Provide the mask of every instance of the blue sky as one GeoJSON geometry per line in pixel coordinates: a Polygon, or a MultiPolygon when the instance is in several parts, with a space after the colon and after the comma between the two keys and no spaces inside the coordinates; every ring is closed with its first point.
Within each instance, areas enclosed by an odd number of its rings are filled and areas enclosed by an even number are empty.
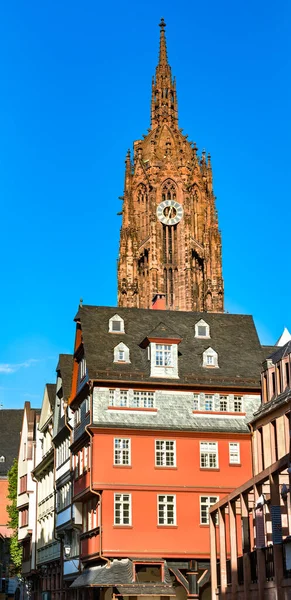
{"type": "Polygon", "coordinates": [[[45,382],[54,382],[58,353],[72,351],[74,338],[74,318],[81,296],[86,304],[116,305],[116,260],[118,252],[120,197],[123,191],[125,153],[135,139],[139,139],[149,126],[151,80],[157,61],[160,17],[164,17],[167,24],[168,55],[177,83],[180,126],[200,148],[211,152],[220,226],[222,233],[226,311],[253,314],[262,343],[275,343],[285,325],[291,329],[289,304],[291,292],[289,246],[290,210],[290,27],[291,5],[288,0],[275,3],[268,0],[188,2],[161,1],[100,3],[95,0],[12,1],[3,3],[0,10],[0,39],[1,73],[0,114],[1,282],[0,402],[5,408],[22,407],[25,400],[30,400],[33,406],[40,406],[45,382]]]}

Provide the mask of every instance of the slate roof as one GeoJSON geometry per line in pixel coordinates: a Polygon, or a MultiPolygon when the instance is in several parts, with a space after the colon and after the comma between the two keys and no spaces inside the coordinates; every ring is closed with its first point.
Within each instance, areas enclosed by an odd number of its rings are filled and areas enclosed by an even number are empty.
{"type": "Polygon", "coordinates": [[[0,412],[0,456],[5,456],[5,462],[0,462],[0,476],[6,476],[13,463],[14,458],[18,458],[20,439],[20,435],[22,427],[23,413],[23,409],[2,409],[0,412]]]}
{"type": "Polygon", "coordinates": [[[66,401],[71,393],[72,374],[73,370],[73,355],[69,354],[59,354],[59,361],[57,367],[57,371],[60,371],[61,376],[62,380],[63,396],[66,401]]]}
{"type": "Polygon", "coordinates": [[[288,341],[284,346],[280,347],[276,347],[276,350],[267,357],[272,360],[273,364],[275,364],[281,360],[283,358],[289,354],[291,354],[291,341],[288,341]]]}
{"type": "Polygon", "coordinates": [[[290,388],[287,388],[287,389],[277,396],[270,401],[267,402],[261,405],[258,411],[254,413],[254,419],[252,419],[251,423],[255,422],[259,418],[263,415],[273,411],[276,407],[277,408],[282,405],[290,404],[291,400],[291,392],[290,388]]]}
{"type": "Polygon", "coordinates": [[[195,383],[212,385],[235,386],[250,388],[260,387],[261,364],[265,356],[266,350],[260,344],[252,317],[248,315],[234,315],[226,313],[212,313],[171,311],[115,307],[81,306],[76,317],[81,323],[89,379],[119,379],[136,381],[167,382],[172,384],[195,383]],[[150,366],[146,350],[141,347],[142,343],[155,329],[159,330],[161,323],[181,337],[182,341],[179,345],[179,380],[150,377],[150,366]],[[113,362],[113,350],[121,341],[130,348],[130,364],[121,365],[113,362]],[[202,366],[202,354],[210,346],[217,352],[219,368],[208,369],[202,366]],[[108,333],[108,320],[116,314],[124,319],[125,333],[108,333]],[[210,339],[195,338],[195,325],[202,317],[210,327],[210,339]]]}
{"type": "Polygon", "coordinates": [[[174,589],[171,584],[171,579],[167,565],[164,562],[164,581],[158,581],[154,583],[150,583],[134,581],[133,564],[130,559],[114,559],[109,565],[103,565],[93,566],[86,569],[74,580],[70,587],[75,588],[87,587],[92,586],[101,587],[112,586],[116,587],[120,595],[151,595],[155,596],[159,595],[172,596],[176,595],[174,589]]]}
{"type": "Polygon", "coordinates": [[[54,410],[55,399],[56,391],[56,384],[49,384],[49,382],[46,386],[48,394],[49,401],[52,411],[54,410]]]}

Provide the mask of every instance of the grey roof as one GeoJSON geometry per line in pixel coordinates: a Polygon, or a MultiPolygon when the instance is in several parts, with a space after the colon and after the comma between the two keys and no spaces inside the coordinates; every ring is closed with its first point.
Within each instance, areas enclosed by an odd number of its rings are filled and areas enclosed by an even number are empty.
{"type": "Polygon", "coordinates": [[[278,362],[283,358],[289,354],[291,354],[291,341],[288,341],[284,346],[280,347],[276,347],[275,351],[268,356],[268,358],[272,360],[273,364],[275,364],[278,362]]]}
{"type": "MultiPolygon", "coordinates": [[[[172,311],[114,307],[99,307],[86,305],[80,308],[76,317],[81,323],[89,379],[109,379],[161,382],[161,378],[150,377],[150,367],[146,351],[141,344],[155,329],[159,330],[161,322],[169,329],[182,338],[179,348],[179,379],[177,383],[200,384],[244,387],[249,388],[260,387],[261,363],[265,356],[265,352],[260,344],[252,317],[247,315],[234,315],[226,313],[212,313],[172,311]],[[124,342],[130,349],[130,364],[121,365],[113,362],[113,350],[120,342],[124,342]],[[202,366],[203,352],[210,346],[217,352],[219,368],[208,369],[202,366]],[[116,314],[124,319],[125,333],[108,333],[108,321],[116,314]],[[210,339],[195,338],[195,325],[202,317],[210,327],[210,339]]],[[[175,380],[163,378],[162,382],[175,384],[175,380]]]]}
{"type": "Polygon", "coordinates": [[[0,412],[0,456],[5,456],[5,462],[0,462],[0,476],[6,476],[13,463],[14,458],[18,458],[20,439],[20,435],[22,427],[23,409],[2,409],[0,412]]]}
{"type": "Polygon", "coordinates": [[[52,411],[54,410],[55,399],[56,391],[56,384],[52,384],[48,383],[46,386],[48,394],[49,401],[52,411]]]}
{"type": "Polygon", "coordinates": [[[130,584],[133,580],[133,564],[131,560],[127,559],[123,559],[119,560],[115,559],[110,563],[110,566],[102,565],[91,567],[83,571],[81,575],[74,580],[70,587],[72,588],[77,587],[83,587],[92,585],[101,586],[111,586],[117,584],[130,584]]]}
{"type": "Polygon", "coordinates": [[[290,405],[291,399],[291,391],[288,386],[282,393],[275,397],[270,401],[261,404],[259,410],[254,413],[254,419],[251,421],[252,423],[258,420],[261,416],[271,412],[275,409],[282,405],[286,405],[286,404],[290,405]]]}
{"type": "Polygon", "coordinates": [[[75,588],[94,586],[112,586],[117,587],[119,593],[123,595],[165,595],[176,596],[175,592],[171,584],[171,577],[166,563],[164,563],[164,581],[149,583],[134,581],[133,562],[127,558],[125,559],[115,559],[107,565],[103,565],[93,566],[83,571],[81,575],[74,580],[70,587],[75,588]]]}
{"type": "Polygon", "coordinates": [[[59,361],[57,367],[57,371],[59,371],[62,379],[63,396],[66,401],[71,393],[72,374],[73,368],[73,354],[59,354],[59,361]]]}

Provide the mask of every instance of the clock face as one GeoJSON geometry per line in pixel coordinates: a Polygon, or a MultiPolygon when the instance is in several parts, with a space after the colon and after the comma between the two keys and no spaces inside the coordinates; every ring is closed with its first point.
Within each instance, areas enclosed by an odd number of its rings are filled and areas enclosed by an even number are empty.
{"type": "Polygon", "coordinates": [[[183,208],[179,203],[174,200],[165,200],[158,205],[157,210],[157,216],[160,221],[165,225],[175,225],[182,219],[183,215],[183,208]]]}

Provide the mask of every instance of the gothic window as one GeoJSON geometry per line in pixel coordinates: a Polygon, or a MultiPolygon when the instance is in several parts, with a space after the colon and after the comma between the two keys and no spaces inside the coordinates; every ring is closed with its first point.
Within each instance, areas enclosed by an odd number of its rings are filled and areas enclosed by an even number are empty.
{"type": "Polygon", "coordinates": [[[112,333],[124,333],[124,320],[117,314],[116,313],[109,321],[109,332],[112,333]]]}
{"type": "Polygon", "coordinates": [[[195,337],[200,338],[209,338],[210,336],[210,329],[208,324],[202,319],[195,324],[195,337]]]}
{"type": "Polygon", "coordinates": [[[162,201],[169,200],[176,200],[176,187],[175,183],[171,180],[167,180],[164,184],[162,190],[162,201]]]}
{"type": "Polygon", "coordinates": [[[210,346],[208,349],[203,352],[203,367],[209,368],[218,367],[218,355],[210,346]]]}
{"type": "Polygon", "coordinates": [[[130,363],[130,354],[129,349],[125,344],[121,342],[121,343],[117,345],[114,349],[114,362],[117,363],[130,363]]]}

